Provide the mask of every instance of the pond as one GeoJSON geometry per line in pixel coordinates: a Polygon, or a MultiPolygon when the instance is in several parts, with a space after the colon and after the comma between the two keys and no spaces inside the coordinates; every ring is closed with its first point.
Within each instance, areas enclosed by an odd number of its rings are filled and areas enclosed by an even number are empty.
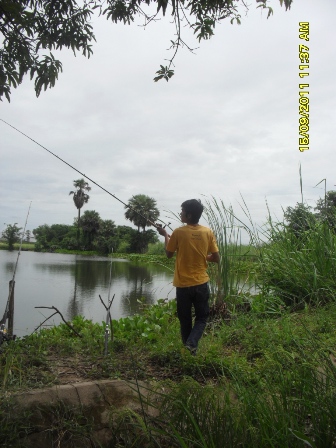
{"type": "MultiPolygon", "coordinates": [[[[143,297],[146,304],[155,304],[159,298],[175,298],[175,289],[172,285],[173,272],[160,265],[135,263],[122,259],[110,259],[103,257],[88,257],[77,255],[72,255],[28,252],[24,251],[20,253],[15,279],[15,295],[14,334],[21,336],[32,333],[44,320],[55,312],[51,309],[35,309],[41,306],[50,307],[55,306],[63,315],[65,319],[70,320],[77,315],[81,315],[95,322],[105,321],[106,311],[100,300],[99,295],[107,305],[110,290],[110,298],[115,294],[111,310],[112,319],[117,319],[135,314],[140,310],[139,299],[143,297]]],[[[9,292],[9,282],[12,278],[18,255],[17,251],[0,250],[0,320],[4,314],[9,292]]],[[[60,315],[56,315],[46,322],[45,326],[57,325],[61,320],[60,315]]]]}

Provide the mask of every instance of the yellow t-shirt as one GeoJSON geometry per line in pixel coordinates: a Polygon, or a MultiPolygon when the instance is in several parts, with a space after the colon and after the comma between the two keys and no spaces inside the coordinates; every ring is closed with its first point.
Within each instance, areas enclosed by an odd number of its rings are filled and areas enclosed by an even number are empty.
{"type": "Polygon", "coordinates": [[[199,285],[207,282],[209,279],[207,272],[207,263],[206,258],[209,253],[219,252],[214,235],[210,228],[199,225],[186,225],[174,230],[166,248],[170,252],[176,252],[176,258],[173,285],[177,287],[186,287],[199,285]]]}

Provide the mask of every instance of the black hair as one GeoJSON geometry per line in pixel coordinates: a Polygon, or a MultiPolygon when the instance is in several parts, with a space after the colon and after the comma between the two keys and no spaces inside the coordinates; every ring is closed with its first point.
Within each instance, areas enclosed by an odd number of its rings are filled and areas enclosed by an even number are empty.
{"type": "Polygon", "coordinates": [[[189,220],[190,224],[197,224],[203,212],[204,207],[203,206],[200,200],[194,199],[184,201],[181,205],[181,206],[187,215],[191,215],[191,217],[189,220]]]}

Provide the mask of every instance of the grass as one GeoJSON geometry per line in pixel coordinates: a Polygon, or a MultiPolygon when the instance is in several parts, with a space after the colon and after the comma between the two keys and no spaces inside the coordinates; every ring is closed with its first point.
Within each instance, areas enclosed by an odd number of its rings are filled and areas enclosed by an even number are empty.
{"type": "MultiPolygon", "coordinates": [[[[13,391],[61,383],[62,379],[56,372],[64,369],[68,362],[71,369],[81,373],[83,379],[120,378],[134,381],[135,377],[150,382],[164,382],[169,393],[159,394],[163,404],[163,421],[152,421],[151,435],[168,446],[187,446],[220,447],[224,437],[228,446],[302,447],[301,437],[308,437],[313,447],[333,447],[336,442],[336,369],[330,356],[335,356],[336,336],[334,325],[336,318],[336,307],[334,303],[326,307],[308,308],[298,313],[289,313],[284,310],[275,318],[255,312],[239,313],[226,323],[214,320],[209,323],[201,342],[198,356],[193,357],[180,345],[179,326],[175,313],[175,302],[162,302],[145,310],[143,315],[114,322],[114,340],[109,342],[109,355],[104,357],[104,324],[96,324],[79,317],[73,321],[74,328],[83,336],[79,338],[64,324],[2,346],[3,351],[0,357],[0,379],[2,398],[13,391]],[[59,362],[63,368],[57,370],[59,362]]],[[[120,431],[124,428],[139,437],[139,432],[130,426],[133,420],[128,418],[120,424],[120,431]]]]}
{"type": "MultiPolygon", "coordinates": [[[[23,243],[21,249],[23,251],[34,251],[35,245],[35,243],[23,243]]],[[[8,244],[0,241],[0,250],[8,250],[8,244]]],[[[14,243],[14,250],[19,250],[20,244],[21,243],[14,243]]]]}
{"type": "MultiPolygon", "coordinates": [[[[164,376],[174,378],[175,367],[179,369],[178,378],[182,378],[188,372],[196,373],[199,377],[213,380],[222,375],[232,377],[234,373],[248,382],[273,371],[276,364],[282,364],[292,368],[297,359],[301,359],[300,352],[305,352],[305,359],[317,366],[316,353],[334,352],[336,345],[336,335],[334,329],[334,324],[336,317],[336,305],[332,304],[326,308],[308,309],[299,313],[289,313],[285,311],[276,318],[265,317],[257,313],[241,313],[232,317],[228,324],[214,320],[209,323],[202,339],[199,356],[194,359],[185,353],[180,341],[178,320],[175,315],[175,302],[162,303],[148,308],[143,315],[130,318],[125,318],[113,322],[114,341],[109,343],[109,351],[110,355],[96,371],[97,375],[116,375],[116,371],[112,368],[114,359],[117,363],[129,363],[129,359],[124,359],[125,353],[134,353],[135,359],[141,359],[149,368],[145,379],[159,378],[164,371],[164,376]],[[108,374],[105,368],[111,362],[111,370],[108,374]]],[[[104,338],[105,324],[98,324],[77,316],[73,322],[74,327],[83,337],[79,338],[64,324],[51,328],[2,346],[0,378],[3,389],[12,389],[30,387],[35,383],[37,387],[60,380],[53,377],[50,367],[51,360],[69,356],[89,363],[102,358],[104,347],[104,338]]],[[[125,378],[132,376],[132,371],[126,367],[125,378]]]]}
{"type": "Polygon", "coordinates": [[[318,223],[311,229],[298,236],[283,224],[278,223],[276,227],[270,222],[268,230],[270,243],[264,246],[261,255],[259,269],[260,276],[259,278],[260,284],[264,290],[273,291],[277,296],[281,297],[286,305],[294,306],[305,303],[318,304],[327,303],[336,299],[336,236],[326,224],[318,223]]]}
{"type": "Polygon", "coordinates": [[[210,288],[214,302],[214,306],[220,306],[224,301],[231,312],[232,311],[246,301],[245,296],[249,294],[249,289],[255,287],[254,278],[260,255],[259,239],[245,203],[242,209],[247,219],[248,225],[236,216],[231,206],[227,207],[222,200],[217,200],[213,197],[212,200],[206,200],[205,215],[209,226],[214,232],[219,250],[220,260],[219,265],[209,264],[210,288]],[[242,244],[242,238],[249,237],[249,244],[242,244]]]}
{"type": "Polygon", "coordinates": [[[248,223],[239,220],[231,207],[226,207],[224,203],[213,198],[211,202],[207,200],[206,207],[206,214],[209,225],[215,233],[220,252],[221,260],[218,271],[213,267],[209,269],[213,294],[216,298],[217,303],[225,301],[230,309],[235,309],[236,305],[249,301],[247,289],[242,281],[242,272],[252,283],[252,287],[260,292],[257,300],[257,304],[273,301],[275,306],[303,307],[307,304],[318,305],[336,301],[336,236],[333,230],[325,223],[317,222],[309,229],[298,233],[284,222],[273,222],[270,216],[264,228],[257,230],[252,220],[245,202],[242,208],[248,223]],[[243,232],[249,236],[250,242],[249,246],[242,246],[241,241],[243,232]]]}
{"type": "MultiPolygon", "coordinates": [[[[208,220],[216,235],[222,260],[218,272],[211,270],[213,292],[216,296],[215,304],[229,302],[225,320],[214,313],[206,328],[197,357],[193,357],[181,344],[175,301],[161,301],[156,305],[144,309],[143,314],[113,322],[114,340],[109,342],[109,356],[103,357],[105,324],[94,324],[79,316],[71,323],[82,338],[78,337],[64,324],[3,346],[0,358],[0,379],[2,397],[17,390],[61,383],[59,364],[72,366],[85,379],[118,378],[134,381],[140,379],[160,387],[153,387],[152,406],[160,405],[160,418],[149,419],[130,411],[116,412],[114,420],[118,426],[118,435],[110,442],[117,447],[186,447],[221,448],[224,440],[227,447],[336,447],[336,333],[335,234],[321,224],[297,238],[283,223],[269,222],[264,234],[268,244],[260,244],[261,239],[253,226],[247,209],[248,226],[236,218],[232,209],[213,199],[207,206],[208,220]],[[256,271],[257,275],[253,277],[259,287],[258,293],[252,294],[241,286],[240,274],[244,272],[248,278],[256,271]],[[244,247],[241,243],[241,230],[250,234],[250,245],[244,247]]],[[[160,255],[127,256],[136,261],[164,262],[160,255]]],[[[7,429],[12,424],[6,420],[7,429]]]]}

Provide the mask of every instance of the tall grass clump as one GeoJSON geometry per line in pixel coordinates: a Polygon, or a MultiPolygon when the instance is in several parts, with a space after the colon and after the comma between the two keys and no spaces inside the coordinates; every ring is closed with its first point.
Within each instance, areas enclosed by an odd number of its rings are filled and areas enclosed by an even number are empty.
{"type": "Polygon", "coordinates": [[[320,222],[308,230],[298,233],[283,223],[273,223],[270,218],[266,232],[268,243],[262,247],[259,270],[259,278],[262,289],[281,298],[287,306],[296,306],[306,304],[319,305],[335,300],[336,296],[336,236],[328,225],[320,222]]]}
{"type": "MultiPolygon", "coordinates": [[[[202,385],[190,378],[178,383],[169,383],[152,395],[149,404],[159,409],[160,416],[146,423],[146,434],[151,433],[151,443],[145,446],[176,447],[190,447],[209,448],[236,447],[281,448],[286,447],[301,448],[305,445],[315,448],[335,447],[336,440],[336,367],[330,360],[328,352],[320,349],[313,339],[307,335],[313,347],[311,353],[304,357],[305,347],[301,345],[300,340],[295,340],[297,352],[302,354],[287,364],[281,351],[272,355],[273,370],[259,376],[259,380],[249,381],[232,371],[229,381],[224,378],[218,378],[217,384],[202,385]]],[[[131,427],[136,425],[141,434],[146,435],[143,429],[138,421],[125,426],[123,430],[129,432],[131,427]]],[[[131,441],[125,446],[135,446],[131,441]]]]}
{"type": "Polygon", "coordinates": [[[209,226],[214,232],[218,245],[220,257],[220,261],[217,274],[217,267],[209,266],[210,284],[213,294],[216,298],[216,301],[226,300],[230,297],[232,299],[243,291],[249,272],[242,268],[243,264],[250,260],[256,258],[256,253],[255,248],[257,240],[255,230],[253,226],[252,221],[245,203],[243,210],[249,221],[252,230],[236,216],[231,206],[227,208],[223,201],[212,198],[212,201],[206,201],[205,212],[206,218],[209,226]],[[249,245],[242,245],[242,238],[243,235],[248,237],[249,241],[249,245]],[[245,274],[242,279],[241,272],[245,271],[245,274]]]}

